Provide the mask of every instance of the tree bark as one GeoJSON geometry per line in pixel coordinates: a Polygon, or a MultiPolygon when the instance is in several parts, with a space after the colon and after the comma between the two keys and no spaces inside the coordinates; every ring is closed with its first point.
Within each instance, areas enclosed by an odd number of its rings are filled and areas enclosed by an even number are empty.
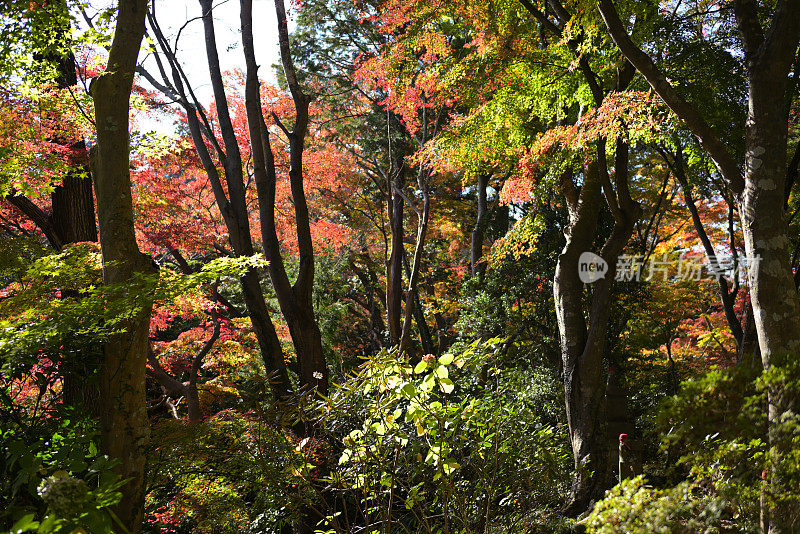
{"type": "Polygon", "coordinates": [[[386,294],[387,323],[389,330],[391,344],[399,344],[401,335],[402,287],[402,260],[404,253],[404,201],[400,192],[405,187],[401,161],[392,175],[387,176],[387,183],[388,197],[387,206],[391,237],[390,252],[386,270],[387,285],[386,294]]]}
{"type": "MultiPolygon", "coordinates": [[[[759,342],[763,367],[768,370],[772,365],[784,365],[796,357],[800,348],[800,305],[792,276],[790,244],[785,216],[783,190],[786,167],[788,111],[783,101],[786,76],[771,80],[757,68],[750,76],[750,101],[746,132],[745,186],[739,201],[746,253],[748,258],[760,258],[756,265],[747,265],[754,322],[759,342]]],[[[786,438],[780,439],[779,434],[780,421],[784,413],[797,407],[797,399],[778,393],[769,397],[769,436],[777,466],[785,453],[786,438]]],[[[769,532],[773,534],[794,532],[798,525],[792,520],[797,517],[798,503],[779,499],[769,511],[769,532]]],[[[784,486],[779,467],[775,467],[770,474],[769,490],[772,496],[789,489],[784,486]]]]}
{"type": "Polygon", "coordinates": [[[63,245],[83,241],[96,242],[98,238],[95,217],[94,199],[91,181],[88,170],[88,154],[82,139],[74,147],[85,154],[86,162],[71,168],[61,184],[57,186],[51,195],[53,226],[63,245]]]}
{"type": "MultiPolygon", "coordinates": [[[[153,275],[155,269],[150,257],[140,252],[135,239],[129,166],[129,105],[134,73],[143,35],[147,0],[119,0],[117,22],[106,71],[92,82],[91,93],[94,101],[97,138],[94,180],[97,197],[104,284],[130,287],[123,294],[135,294],[140,288],[137,279],[142,275],[153,275]]],[[[122,500],[115,506],[116,514],[127,529],[134,533],[141,532],[145,486],[145,450],[150,433],[145,394],[145,369],[147,353],[151,304],[140,295],[128,318],[122,322],[123,331],[112,336],[105,344],[100,380],[101,408],[101,439],[103,452],[120,462],[114,469],[122,479],[131,479],[121,488],[122,500]]]]}
{"type": "Polygon", "coordinates": [[[483,253],[484,230],[486,226],[487,210],[487,191],[489,176],[486,174],[479,174],[477,178],[477,213],[476,222],[471,235],[470,261],[471,275],[483,277],[486,270],[486,263],[481,261],[483,253]]]}
{"type": "Polygon", "coordinates": [[[594,424],[599,420],[602,401],[601,389],[592,386],[599,383],[601,378],[601,351],[594,346],[587,346],[588,337],[587,326],[582,307],[584,287],[579,278],[579,258],[582,252],[591,250],[601,206],[601,186],[596,162],[584,168],[584,180],[576,203],[571,205],[569,223],[565,231],[566,243],[559,257],[554,276],[553,291],[562,352],[566,409],[575,470],[573,485],[571,511],[579,513],[586,509],[590,500],[596,496],[598,489],[593,487],[590,471],[599,471],[601,443],[594,424]]]}

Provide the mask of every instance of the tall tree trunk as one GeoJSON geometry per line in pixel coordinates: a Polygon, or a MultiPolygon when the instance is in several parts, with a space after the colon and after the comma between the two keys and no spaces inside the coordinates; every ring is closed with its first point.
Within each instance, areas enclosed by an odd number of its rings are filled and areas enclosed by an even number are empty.
{"type": "Polygon", "coordinates": [[[632,233],[640,212],[639,206],[631,200],[627,189],[628,173],[628,145],[617,140],[614,178],[615,192],[611,190],[605,158],[605,141],[599,141],[597,149],[597,161],[584,168],[584,179],[578,194],[569,172],[561,176],[562,184],[569,211],[569,224],[565,230],[566,244],[559,257],[554,278],[554,297],[561,340],[566,408],[575,470],[569,514],[575,515],[587,509],[591,501],[601,497],[606,488],[611,450],[603,433],[605,389],[602,384],[603,356],[611,307],[611,289],[614,281],[613,267],[632,233]],[[581,254],[592,250],[605,188],[607,201],[616,223],[598,254],[608,265],[607,274],[593,283],[589,313],[584,310],[584,285],[579,276],[579,261],[581,254]]]}
{"type": "MultiPolygon", "coordinates": [[[[758,69],[751,71],[750,84],[750,101],[746,132],[745,185],[739,201],[746,255],[750,260],[757,258],[748,268],[753,316],[764,368],[785,365],[800,352],[800,304],[792,276],[790,244],[784,210],[784,183],[786,175],[787,131],[788,117],[784,97],[785,76],[771,80],[758,69]]],[[[770,441],[773,445],[774,466],[770,475],[769,492],[774,496],[788,489],[781,478],[781,465],[788,439],[779,435],[783,414],[796,408],[798,399],[778,392],[769,398],[770,441]]],[[[769,511],[769,532],[774,534],[793,532],[799,527],[797,523],[799,503],[778,498],[769,511]]]]}
{"type": "MultiPolygon", "coordinates": [[[[615,221],[611,234],[599,253],[611,270],[630,237],[642,209],[630,198],[628,179],[628,145],[618,138],[616,144],[613,186],[606,161],[606,139],[597,141],[596,160],[584,170],[584,181],[578,193],[570,175],[562,175],[562,191],[569,209],[570,221],[565,231],[567,242],[558,260],[554,283],[557,317],[561,338],[566,407],[575,467],[575,476],[568,513],[575,515],[586,510],[591,500],[602,496],[608,470],[609,451],[608,442],[603,439],[601,422],[604,418],[604,388],[602,382],[602,358],[607,332],[612,282],[611,273],[594,282],[588,324],[584,318],[582,285],[578,273],[580,253],[591,251],[603,193],[615,221]]],[[[521,5],[546,29],[557,38],[564,38],[564,30],[573,17],[557,0],[547,2],[554,13],[555,23],[529,0],[520,0],[521,5]]],[[[566,41],[589,88],[596,106],[601,107],[606,94],[599,83],[600,78],[592,69],[587,56],[579,51],[582,37],[578,36],[566,41]]],[[[609,91],[625,91],[635,72],[630,62],[623,62],[609,91]]]]}
{"type": "MultiPolygon", "coordinates": [[[[558,259],[553,284],[555,307],[561,342],[567,419],[575,469],[571,510],[578,513],[586,509],[590,500],[595,497],[602,488],[594,488],[591,472],[600,472],[604,463],[602,457],[602,441],[597,434],[603,398],[602,391],[598,386],[601,380],[602,344],[588,344],[587,326],[583,310],[584,286],[579,277],[579,256],[592,248],[602,201],[600,180],[596,162],[584,168],[584,179],[577,202],[571,206],[569,223],[565,231],[566,243],[558,259]]],[[[595,290],[596,294],[607,292],[607,288],[598,286],[595,290]]],[[[598,282],[606,286],[611,283],[606,277],[598,282]]]]}
{"type": "Polygon", "coordinates": [[[285,267],[276,228],[275,209],[276,168],[268,131],[262,113],[258,70],[253,47],[252,22],[252,0],[241,0],[241,26],[247,74],[245,100],[260,214],[262,241],[265,255],[269,263],[268,268],[282,314],[287,323],[298,360],[300,388],[328,394],[328,371],[322,347],[321,334],[313,306],[313,289],[315,273],[314,252],[310,229],[310,219],[303,181],[303,151],[308,130],[310,98],[303,93],[296,75],[290,49],[285,7],[282,0],[275,0],[281,59],[296,111],[293,131],[289,131],[278,118],[273,117],[290,140],[289,179],[295,213],[299,255],[299,270],[294,284],[290,283],[285,267]]]}
{"type": "Polygon", "coordinates": [[[388,201],[387,206],[391,237],[390,252],[386,270],[387,285],[386,296],[387,323],[389,330],[391,344],[399,344],[401,335],[402,287],[402,266],[404,251],[404,201],[400,192],[404,186],[402,159],[398,164],[393,176],[387,176],[388,201]]]}
{"type": "MultiPolygon", "coordinates": [[[[295,118],[293,130],[288,133],[290,141],[290,155],[289,180],[294,206],[299,255],[298,275],[292,287],[293,304],[289,313],[284,313],[297,352],[300,369],[300,381],[303,388],[314,388],[322,394],[327,394],[329,375],[322,348],[321,335],[313,304],[313,290],[315,274],[315,260],[310,228],[310,216],[304,189],[303,162],[303,153],[309,125],[309,105],[311,98],[304,93],[298,79],[291,53],[288,26],[284,0],[275,0],[281,62],[295,108],[295,118]]],[[[278,297],[283,311],[284,304],[278,297]]]]}
{"type": "MultiPolygon", "coordinates": [[[[135,239],[129,167],[129,105],[134,73],[143,35],[147,0],[119,0],[117,22],[106,71],[92,82],[91,93],[94,101],[97,132],[94,179],[97,199],[104,282],[108,285],[131,285],[123,294],[138,295],[137,276],[154,274],[155,269],[150,257],[140,252],[135,239]]],[[[120,325],[124,328],[105,342],[100,380],[101,408],[101,437],[103,453],[120,461],[115,470],[122,479],[131,479],[121,488],[122,498],[116,508],[116,514],[127,529],[134,533],[140,532],[142,526],[145,482],[145,450],[150,433],[145,394],[145,374],[151,305],[140,296],[129,317],[120,325]]]]}
{"type": "MultiPolygon", "coordinates": [[[[183,82],[185,76],[157,23],[155,16],[149,16],[150,24],[172,70],[172,81],[167,80],[166,72],[162,71],[162,76],[170,86],[166,90],[175,92],[187,115],[187,120],[192,140],[211,184],[217,206],[228,230],[231,246],[237,257],[254,255],[245,196],[241,158],[237,140],[231,123],[217,49],[211,1],[201,0],[206,53],[224,146],[224,151],[214,134],[209,122],[190,87],[188,91],[191,96],[191,101],[183,82]],[[206,139],[215,151],[223,168],[228,191],[223,187],[217,164],[213,159],[206,143],[206,139]]],[[[273,397],[277,400],[286,398],[292,390],[281,344],[270,315],[260,284],[258,272],[252,269],[239,278],[243,298],[269,379],[273,397]]]]}
{"type": "Polygon", "coordinates": [[[479,174],[477,178],[477,213],[476,222],[471,235],[470,261],[471,273],[472,277],[477,275],[482,278],[486,270],[486,263],[481,261],[483,253],[483,245],[487,214],[487,191],[489,177],[488,174],[479,174]]]}

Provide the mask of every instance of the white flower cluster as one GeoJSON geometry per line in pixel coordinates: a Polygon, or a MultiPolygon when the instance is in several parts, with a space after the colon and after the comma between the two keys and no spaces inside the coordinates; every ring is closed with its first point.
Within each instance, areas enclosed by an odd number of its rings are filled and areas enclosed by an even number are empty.
{"type": "Polygon", "coordinates": [[[52,513],[61,518],[68,518],[73,516],[82,509],[89,500],[89,487],[85,481],[81,479],[65,475],[58,476],[57,474],[43,479],[38,488],[38,493],[48,506],[52,513]]]}

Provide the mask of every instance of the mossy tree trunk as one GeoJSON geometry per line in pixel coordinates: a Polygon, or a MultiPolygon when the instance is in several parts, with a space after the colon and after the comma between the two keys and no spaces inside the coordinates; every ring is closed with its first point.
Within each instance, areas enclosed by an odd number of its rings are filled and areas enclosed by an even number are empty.
{"type": "Polygon", "coordinates": [[[130,479],[121,489],[122,499],[115,509],[117,516],[130,532],[141,532],[145,485],[145,450],[150,433],[145,394],[145,376],[151,304],[142,293],[141,276],[154,273],[154,264],[148,256],[140,252],[135,238],[129,166],[129,102],[137,60],[143,35],[147,0],[119,0],[116,26],[106,71],[92,83],[91,92],[94,101],[97,136],[93,175],[97,201],[104,284],[126,289],[114,293],[114,298],[122,298],[131,303],[119,331],[105,342],[100,376],[101,414],[101,443],[103,452],[119,462],[115,469],[121,479],[130,479]]]}

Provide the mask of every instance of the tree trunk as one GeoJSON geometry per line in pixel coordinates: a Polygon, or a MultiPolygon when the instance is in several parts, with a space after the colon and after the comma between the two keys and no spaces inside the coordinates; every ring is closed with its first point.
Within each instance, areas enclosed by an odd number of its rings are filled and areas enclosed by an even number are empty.
{"type": "MultiPolygon", "coordinates": [[[[130,285],[123,295],[136,295],[140,288],[136,278],[141,275],[153,275],[155,269],[150,257],[140,252],[135,239],[129,167],[129,105],[134,73],[143,35],[147,0],[119,0],[118,17],[106,71],[92,82],[91,93],[94,101],[97,138],[94,181],[97,198],[104,281],[106,285],[130,285]]],[[[115,509],[120,521],[133,533],[141,532],[145,486],[145,450],[150,433],[145,394],[145,373],[151,304],[139,296],[130,316],[121,325],[124,330],[112,336],[105,344],[100,380],[101,408],[101,439],[103,452],[120,462],[114,469],[122,479],[131,479],[121,487],[122,499],[115,509]]]]}
{"type": "MultiPolygon", "coordinates": [[[[613,269],[621,252],[630,237],[641,209],[630,197],[628,181],[628,146],[619,138],[616,143],[614,180],[612,185],[606,160],[606,139],[598,139],[596,150],[596,161],[586,166],[579,194],[569,171],[561,177],[562,189],[569,211],[569,222],[565,230],[567,242],[559,258],[554,279],[555,306],[561,339],[566,408],[575,466],[575,476],[567,514],[576,515],[586,510],[592,500],[602,496],[609,467],[609,451],[603,438],[604,392],[602,385],[602,361],[608,322],[613,269]],[[599,254],[607,264],[606,276],[594,282],[587,325],[584,313],[584,288],[579,276],[579,258],[582,253],[592,251],[603,193],[615,222],[610,236],[606,241],[599,254]]],[[[546,29],[557,38],[564,38],[564,30],[573,16],[557,1],[548,2],[556,17],[556,24],[529,0],[520,0],[521,5],[546,29]]],[[[580,53],[581,36],[566,40],[597,106],[602,106],[606,93],[598,82],[600,78],[592,69],[587,55],[580,53]]],[[[630,63],[623,62],[609,91],[625,91],[636,71],[630,63]]]]}
{"type": "MultiPolygon", "coordinates": [[[[418,328],[423,354],[434,354],[434,347],[432,338],[423,309],[419,291],[415,289],[413,296],[413,316],[418,328]]],[[[403,260],[404,268],[407,278],[411,280],[412,270],[410,264],[409,266],[407,255],[403,253],[403,260]]],[[[418,287],[418,283],[415,285],[418,287]]]]}
{"type": "Polygon", "coordinates": [[[416,242],[413,260],[406,293],[404,315],[399,343],[399,349],[401,353],[408,349],[413,311],[416,307],[414,299],[417,294],[417,289],[423,251],[426,238],[430,207],[430,199],[428,187],[428,182],[430,175],[430,171],[420,166],[417,182],[423,198],[423,204],[418,214],[418,225],[416,242]]]}
{"type": "MultiPolygon", "coordinates": [[[[604,488],[596,488],[591,476],[591,471],[602,472],[604,464],[602,456],[602,441],[598,434],[603,392],[599,386],[602,374],[601,366],[602,344],[588,344],[587,326],[583,312],[584,286],[579,277],[579,258],[582,253],[591,250],[593,243],[602,200],[600,181],[596,162],[584,168],[584,179],[577,205],[570,209],[570,220],[565,232],[567,242],[558,259],[553,283],[555,306],[560,336],[564,374],[563,378],[566,404],[566,411],[575,469],[570,512],[579,513],[585,510],[590,502],[604,488]]],[[[596,293],[607,292],[607,289],[597,287],[596,293]]],[[[601,279],[598,283],[611,284],[607,279],[601,279]]]]}
{"type": "MultiPolygon", "coordinates": [[[[187,119],[193,142],[211,183],[216,203],[225,222],[231,245],[237,257],[252,256],[255,252],[252,242],[243,179],[243,171],[240,152],[228,109],[227,100],[217,50],[211,0],[200,0],[204,30],[206,54],[218,115],[218,125],[222,135],[225,151],[219,144],[205,116],[197,103],[190,103],[183,85],[180,68],[153,16],[149,20],[172,68],[174,86],[187,113],[187,119]],[[217,166],[209,153],[203,131],[214,148],[224,169],[227,191],[223,188],[217,166]],[[202,127],[199,117],[203,119],[202,127]]],[[[240,277],[243,299],[249,315],[268,377],[273,396],[276,400],[283,399],[292,391],[281,344],[271,318],[260,284],[258,272],[252,269],[240,277]]]]}
{"type": "Polygon", "coordinates": [[[481,261],[483,253],[484,230],[486,226],[487,210],[487,191],[489,176],[486,174],[479,174],[477,178],[477,215],[476,222],[471,235],[470,261],[471,273],[472,277],[477,275],[482,278],[486,270],[486,263],[481,261]]]}
{"type": "Polygon", "coordinates": [[[391,247],[386,272],[387,284],[386,295],[387,323],[389,330],[391,344],[399,344],[401,333],[402,287],[402,260],[404,253],[404,201],[399,192],[405,186],[402,171],[402,165],[398,164],[394,176],[387,177],[388,201],[387,205],[391,236],[391,247]]]}
{"type": "MultiPolygon", "coordinates": [[[[790,244],[784,210],[784,184],[786,176],[787,132],[788,117],[784,99],[785,77],[765,83],[761,81],[763,74],[757,69],[750,74],[750,101],[746,132],[745,187],[739,201],[746,254],[752,265],[747,265],[754,322],[758,338],[763,367],[768,370],[772,365],[785,365],[800,352],[800,305],[792,276],[790,244]]],[[[775,466],[770,474],[769,493],[775,495],[789,490],[782,481],[780,465],[787,439],[779,437],[781,416],[796,407],[797,399],[784,394],[769,395],[769,437],[775,457],[775,466]]],[[[774,534],[794,532],[797,527],[798,502],[778,499],[769,511],[769,532],[774,534]]]]}
{"type": "Polygon", "coordinates": [[[569,223],[565,231],[567,242],[559,258],[554,279],[554,297],[561,340],[566,408],[575,469],[571,501],[567,512],[576,515],[586,510],[592,500],[601,498],[606,487],[611,452],[603,432],[605,390],[602,383],[602,368],[609,315],[611,310],[611,289],[614,281],[613,267],[632,233],[641,209],[631,200],[627,190],[628,170],[628,147],[623,141],[617,141],[614,178],[616,193],[612,192],[605,160],[605,141],[598,141],[597,160],[584,168],[584,181],[577,195],[569,172],[561,177],[569,209],[569,223]],[[599,253],[608,266],[607,274],[592,284],[591,306],[586,316],[584,310],[584,286],[579,276],[579,261],[581,254],[592,250],[603,197],[602,192],[605,187],[607,200],[615,219],[614,227],[599,253]]]}
{"type": "Polygon", "coordinates": [[[51,195],[53,225],[60,238],[63,245],[83,241],[96,242],[98,241],[92,185],[88,170],[88,155],[83,140],[73,145],[73,150],[81,151],[85,154],[86,162],[70,169],[61,184],[57,186],[51,195]]]}

